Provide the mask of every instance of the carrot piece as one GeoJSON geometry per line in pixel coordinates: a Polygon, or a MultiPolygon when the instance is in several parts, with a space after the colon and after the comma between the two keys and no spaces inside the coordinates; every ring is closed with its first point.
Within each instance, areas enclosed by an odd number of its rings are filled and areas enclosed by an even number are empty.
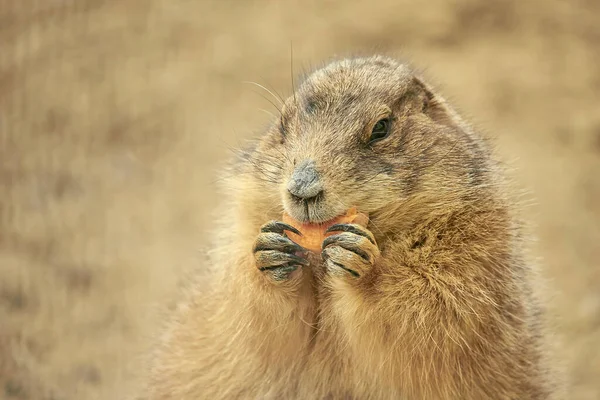
{"type": "Polygon", "coordinates": [[[315,223],[303,223],[296,220],[286,213],[283,214],[282,222],[290,225],[301,231],[302,237],[286,230],[286,234],[290,239],[308,250],[315,252],[320,252],[323,240],[328,236],[334,234],[334,232],[325,233],[328,228],[335,224],[358,224],[366,228],[369,221],[367,214],[357,212],[357,208],[353,207],[347,211],[345,215],[339,216],[329,221],[317,224],[315,223]]]}

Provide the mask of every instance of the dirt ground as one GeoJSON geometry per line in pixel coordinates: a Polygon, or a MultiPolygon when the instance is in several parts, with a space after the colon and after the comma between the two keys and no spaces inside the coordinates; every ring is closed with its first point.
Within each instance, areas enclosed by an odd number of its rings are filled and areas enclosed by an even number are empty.
{"type": "Polygon", "coordinates": [[[40,0],[0,0],[0,399],[118,399],[133,389],[146,351],[162,322],[162,308],[176,298],[182,273],[200,263],[203,245],[216,203],[215,174],[230,153],[228,148],[259,131],[275,110],[260,90],[244,81],[255,81],[288,96],[292,89],[292,74],[299,74],[336,55],[381,52],[410,58],[486,134],[496,138],[500,155],[513,167],[517,186],[530,190],[531,205],[526,210],[538,239],[533,249],[555,294],[549,304],[556,318],[572,399],[600,399],[600,87],[600,2],[596,1],[408,1],[387,0],[355,2],[343,1],[40,0]]]}

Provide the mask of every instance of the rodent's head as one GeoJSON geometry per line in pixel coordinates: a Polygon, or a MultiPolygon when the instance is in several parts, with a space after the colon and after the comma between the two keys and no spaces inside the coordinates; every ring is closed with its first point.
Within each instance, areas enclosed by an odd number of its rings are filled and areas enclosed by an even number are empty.
{"type": "Polygon", "coordinates": [[[253,153],[249,155],[251,174],[264,191],[276,192],[285,211],[298,220],[305,222],[323,222],[343,213],[349,208],[355,206],[361,211],[371,213],[381,210],[393,203],[426,193],[436,197],[436,191],[453,190],[454,186],[476,185],[485,160],[479,142],[456,114],[450,108],[404,65],[388,58],[378,56],[335,62],[313,73],[301,85],[295,94],[286,100],[279,120],[275,122],[261,139],[253,153]]]}

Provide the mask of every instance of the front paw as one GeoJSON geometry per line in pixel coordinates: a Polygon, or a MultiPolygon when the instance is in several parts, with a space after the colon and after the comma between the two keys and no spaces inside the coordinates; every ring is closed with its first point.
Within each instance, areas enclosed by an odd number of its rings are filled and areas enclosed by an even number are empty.
{"type": "Polygon", "coordinates": [[[275,221],[271,221],[262,226],[259,234],[254,244],[253,251],[256,267],[260,270],[271,276],[273,280],[280,281],[288,279],[293,272],[297,270],[299,266],[305,266],[309,265],[309,261],[305,256],[307,250],[292,241],[284,235],[284,231],[290,231],[300,235],[301,233],[291,226],[282,222],[275,221]]]}
{"type": "Polygon", "coordinates": [[[370,231],[358,224],[337,224],[330,227],[326,232],[342,232],[328,237],[323,241],[322,248],[322,255],[326,268],[330,273],[338,275],[342,274],[345,275],[349,274],[355,277],[363,276],[372,266],[380,255],[380,252],[373,235],[370,231]]]}

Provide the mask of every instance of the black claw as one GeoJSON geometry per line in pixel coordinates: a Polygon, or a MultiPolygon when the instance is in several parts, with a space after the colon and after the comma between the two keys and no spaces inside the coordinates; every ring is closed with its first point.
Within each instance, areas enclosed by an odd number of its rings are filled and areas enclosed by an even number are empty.
{"type": "Polygon", "coordinates": [[[325,231],[328,232],[335,232],[339,231],[344,232],[348,232],[356,234],[362,236],[366,238],[373,244],[375,244],[374,240],[371,238],[369,234],[353,225],[349,224],[334,224],[325,231]]]}
{"type": "Polygon", "coordinates": [[[261,227],[261,232],[265,233],[270,232],[282,234],[286,231],[289,231],[301,236],[303,236],[301,232],[292,226],[278,221],[271,221],[261,227]]]}
{"type": "Polygon", "coordinates": [[[298,266],[297,264],[287,263],[283,263],[285,264],[281,264],[270,266],[260,267],[259,270],[262,271],[270,271],[280,269],[280,268],[291,267],[297,268],[298,266]]]}
{"type": "MultiPolygon", "coordinates": [[[[306,252],[307,250],[302,247],[291,240],[285,236],[276,236],[276,243],[267,243],[261,242],[256,244],[253,250],[253,252],[269,250],[279,250],[283,252],[289,253],[300,252],[306,252]]],[[[266,232],[269,233],[274,233],[272,232],[266,232]]]]}
{"type": "Polygon", "coordinates": [[[329,260],[328,262],[329,262],[338,267],[348,272],[354,276],[355,277],[360,277],[360,275],[355,271],[345,267],[343,265],[333,261],[329,260]]]}
{"type": "Polygon", "coordinates": [[[280,265],[286,263],[290,263],[302,265],[308,265],[310,264],[309,260],[299,256],[292,254],[285,253],[277,250],[265,250],[267,251],[257,253],[257,256],[261,263],[262,264],[270,264],[267,266],[276,265],[280,265]]]}
{"type": "Polygon", "coordinates": [[[333,235],[328,237],[323,241],[322,248],[323,249],[332,244],[337,245],[347,250],[355,253],[365,260],[365,261],[370,262],[369,254],[356,245],[357,243],[352,244],[340,239],[345,239],[341,234],[336,234],[338,235],[333,235]]]}
{"type": "MultiPolygon", "coordinates": [[[[342,234],[337,234],[329,236],[323,241],[322,245],[322,249],[335,242],[346,242],[347,245],[348,240],[348,238],[343,236],[342,234]]],[[[336,243],[339,244],[341,243],[336,243]]]]}
{"type": "Polygon", "coordinates": [[[253,250],[254,252],[263,251],[274,250],[278,250],[283,252],[286,253],[305,252],[307,250],[305,249],[299,245],[293,242],[289,243],[291,244],[286,244],[278,248],[275,248],[266,244],[257,245],[253,250]]]}

